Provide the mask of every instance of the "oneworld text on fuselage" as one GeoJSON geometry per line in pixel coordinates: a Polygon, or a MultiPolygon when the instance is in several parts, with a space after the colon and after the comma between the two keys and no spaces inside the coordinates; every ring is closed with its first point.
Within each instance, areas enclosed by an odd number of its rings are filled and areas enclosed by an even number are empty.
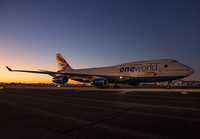
{"type": "Polygon", "coordinates": [[[148,71],[156,71],[158,66],[158,63],[150,63],[150,64],[138,66],[138,65],[133,66],[129,66],[120,68],[120,72],[128,72],[141,71],[145,71],[143,72],[148,71]]]}

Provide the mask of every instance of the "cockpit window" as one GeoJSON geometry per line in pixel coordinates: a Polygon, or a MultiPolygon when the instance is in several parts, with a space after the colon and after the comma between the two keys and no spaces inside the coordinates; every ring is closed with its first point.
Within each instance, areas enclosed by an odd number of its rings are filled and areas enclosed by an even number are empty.
{"type": "Polygon", "coordinates": [[[179,63],[177,62],[179,61],[174,60],[170,61],[173,62],[179,63]]]}

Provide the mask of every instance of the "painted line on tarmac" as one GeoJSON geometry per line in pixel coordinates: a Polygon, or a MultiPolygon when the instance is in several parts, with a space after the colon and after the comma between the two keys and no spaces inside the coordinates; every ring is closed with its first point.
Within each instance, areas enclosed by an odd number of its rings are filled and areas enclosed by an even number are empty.
{"type": "Polygon", "coordinates": [[[181,94],[185,94],[183,95],[189,94],[185,91],[182,91],[181,94]]]}

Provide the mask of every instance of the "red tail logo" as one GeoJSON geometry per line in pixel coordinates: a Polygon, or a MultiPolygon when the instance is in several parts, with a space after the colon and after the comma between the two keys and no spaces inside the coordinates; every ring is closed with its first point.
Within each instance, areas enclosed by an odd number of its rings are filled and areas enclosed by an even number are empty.
{"type": "Polygon", "coordinates": [[[68,66],[70,65],[67,64],[66,66],[61,69],[64,71],[68,68],[68,66]]]}
{"type": "Polygon", "coordinates": [[[64,59],[59,57],[58,55],[57,57],[56,57],[58,61],[60,61],[64,63],[67,63],[64,59]]]}

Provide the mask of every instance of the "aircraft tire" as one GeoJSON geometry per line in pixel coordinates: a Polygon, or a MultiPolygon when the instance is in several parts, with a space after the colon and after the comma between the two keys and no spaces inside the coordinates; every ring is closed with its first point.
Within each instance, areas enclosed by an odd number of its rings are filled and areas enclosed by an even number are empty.
{"type": "Polygon", "coordinates": [[[114,85],[113,88],[118,89],[121,87],[117,85],[114,85]]]}

